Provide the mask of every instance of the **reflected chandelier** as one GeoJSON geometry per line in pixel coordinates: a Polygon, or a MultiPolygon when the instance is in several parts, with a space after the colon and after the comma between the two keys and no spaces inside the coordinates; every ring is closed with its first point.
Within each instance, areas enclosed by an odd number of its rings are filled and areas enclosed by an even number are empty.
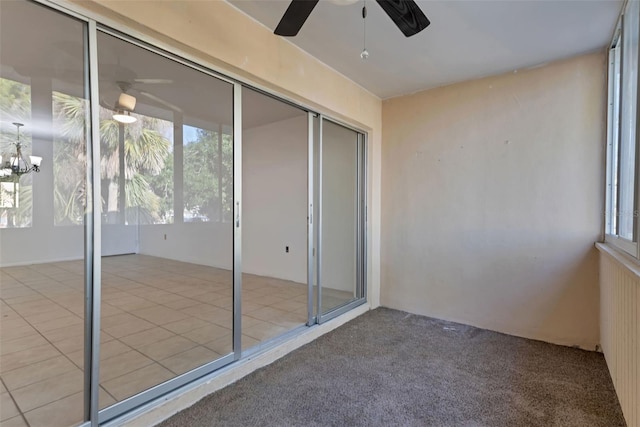
{"type": "Polygon", "coordinates": [[[17,138],[15,143],[14,143],[16,150],[15,154],[12,154],[9,160],[2,162],[2,157],[0,154],[0,178],[14,177],[18,178],[23,175],[34,171],[39,173],[42,160],[42,157],[34,156],[25,157],[22,153],[22,144],[20,140],[20,127],[24,126],[24,124],[15,122],[12,124],[15,125],[17,129],[17,138]]]}

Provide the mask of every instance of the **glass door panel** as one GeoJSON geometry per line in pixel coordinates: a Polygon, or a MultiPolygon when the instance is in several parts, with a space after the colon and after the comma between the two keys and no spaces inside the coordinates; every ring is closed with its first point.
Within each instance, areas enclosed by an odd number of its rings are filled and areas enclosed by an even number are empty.
{"type": "Polygon", "coordinates": [[[321,117],[320,142],[318,152],[319,156],[318,189],[319,196],[318,259],[319,309],[320,317],[363,297],[362,234],[362,208],[363,182],[362,178],[363,139],[362,134],[321,117]]]}
{"type": "Polygon", "coordinates": [[[90,261],[91,247],[91,227],[86,210],[91,188],[87,159],[90,155],[88,86],[86,57],[87,47],[87,24],[33,2],[0,2],[0,193],[0,379],[3,385],[1,400],[2,425],[24,425],[24,419],[31,425],[76,425],[87,419],[89,402],[85,387],[88,368],[85,357],[85,299],[90,282],[85,274],[85,262],[90,261]]]}
{"type": "MultiPolygon", "coordinates": [[[[102,31],[97,33],[100,111],[103,255],[102,262],[100,387],[104,394],[100,404],[122,402],[117,411],[114,407],[110,413],[121,412],[163,391],[157,388],[136,400],[130,398],[162,383],[167,391],[180,384],[165,382],[187,373],[194,378],[233,360],[233,221],[234,85],[143,47],[102,31]]],[[[181,384],[189,378],[181,376],[181,384]]]]}
{"type": "Polygon", "coordinates": [[[242,325],[242,349],[253,347],[307,323],[308,312],[307,259],[307,228],[308,116],[306,112],[276,99],[247,88],[243,88],[243,101],[242,180],[243,184],[242,325]]]}

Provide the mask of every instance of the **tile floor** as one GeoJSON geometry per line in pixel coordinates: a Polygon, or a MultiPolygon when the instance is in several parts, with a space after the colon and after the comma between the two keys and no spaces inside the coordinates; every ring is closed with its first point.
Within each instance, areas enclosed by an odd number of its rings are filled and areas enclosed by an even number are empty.
{"type": "MultiPolygon", "coordinates": [[[[105,407],[231,352],[232,348],[232,276],[231,271],[142,255],[125,255],[103,258],[101,326],[100,408],[105,407]]],[[[78,424],[82,418],[84,350],[84,304],[83,261],[70,261],[0,269],[0,427],[32,426],[62,427],[78,424]]],[[[307,314],[307,287],[298,283],[244,273],[242,303],[242,348],[246,349],[305,323],[307,314]]],[[[323,307],[333,307],[351,299],[351,293],[323,290],[323,307]]]]}

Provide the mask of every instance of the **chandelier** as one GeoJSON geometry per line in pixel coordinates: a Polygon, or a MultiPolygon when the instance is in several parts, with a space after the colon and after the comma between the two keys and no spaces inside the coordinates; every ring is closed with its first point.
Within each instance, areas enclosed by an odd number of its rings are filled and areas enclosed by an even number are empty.
{"type": "Polygon", "coordinates": [[[33,171],[39,172],[42,158],[37,156],[31,156],[25,157],[22,153],[22,144],[20,140],[20,127],[24,126],[24,124],[15,122],[12,124],[15,125],[17,129],[17,138],[15,144],[14,142],[16,153],[11,155],[10,159],[3,162],[2,156],[0,154],[0,179],[10,177],[19,179],[22,175],[27,174],[33,171]]]}

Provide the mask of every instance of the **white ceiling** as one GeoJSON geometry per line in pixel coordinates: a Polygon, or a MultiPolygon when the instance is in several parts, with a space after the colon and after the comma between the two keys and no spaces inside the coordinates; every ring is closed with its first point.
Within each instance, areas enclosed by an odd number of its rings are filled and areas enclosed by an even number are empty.
{"type": "MultiPolygon", "coordinates": [[[[411,38],[406,38],[373,0],[367,0],[367,48],[370,53],[369,59],[364,61],[359,57],[363,47],[362,1],[348,6],[338,6],[326,0],[321,0],[297,36],[289,39],[298,46],[383,99],[457,82],[524,68],[604,48],[610,40],[622,5],[622,0],[517,0],[495,1],[480,0],[416,1],[432,23],[428,28],[411,38]]],[[[273,31],[288,6],[289,0],[226,0],[273,31]]]]}

